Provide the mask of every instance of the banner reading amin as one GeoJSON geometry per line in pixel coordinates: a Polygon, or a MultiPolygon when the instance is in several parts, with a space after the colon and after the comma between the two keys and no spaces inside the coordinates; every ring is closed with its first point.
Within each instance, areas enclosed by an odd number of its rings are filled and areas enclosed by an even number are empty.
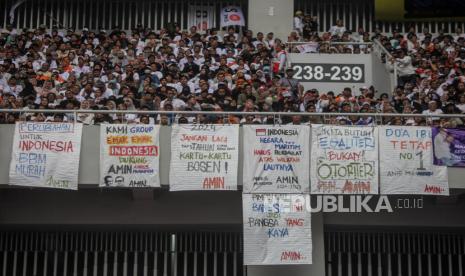
{"type": "Polygon", "coordinates": [[[195,125],[176,125],[172,126],[171,145],[170,186],[170,191],[191,190],[237,190],[238,147],[239,145],[239,125],[195,125]]]}
{"type": "Polygon", "coordinates": [[[100,126],[100,187],[160,187],[159,170],[159,126],[153,125],[140,125],[110,124],[100,126]]]}
{"type": "Polygon", "coordinates": [[[9,184],[13,185],[77,190],[81,139],[82,131],[82,124],[62,123],[52,123],[16,122],[12,155],[9,174],[9,184]]]}
{"type": "Polygon", "coordinates": [[[244,141],[244,166],[243,187],[244,193],[309,193],[309,153],[310,128],[307,126],[295,126],[243,125],[244,141]]]}
{"type": "Polygon", "coordinates": [[[378,129],[375,127],[348,127],[328,125],[316,125],[312,126],[311,175],[311,194],[378,194],[378,129]]]}
{"type": "MultiPolygon", "coordinates": [[[[303,264],[312,264],[312,246],[311,223],[311,213],[306,207],[304,194],[243,194],[243,217],[244,239],[244,265],[280,265],[303,264]]],[[[311,197],[307,196],[308,201],[311,197]]]]}
{"type": "Polygon", "coordinates": [[[380,129],[380,168],[381,166],[380,178],[381,194],[409,194],[442,195],[449,195],[447,167],[433,165],[433,153],[432,132],[430,127],[394,126],[382,126],[380,129]]]}

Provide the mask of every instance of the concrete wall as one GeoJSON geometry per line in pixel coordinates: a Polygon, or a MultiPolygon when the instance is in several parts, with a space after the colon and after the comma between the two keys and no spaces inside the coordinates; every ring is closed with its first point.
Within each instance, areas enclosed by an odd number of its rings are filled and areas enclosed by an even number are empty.
{"type": "Polygon", "coordinates": [[[285,42],[293,27],[294,0],[249,0],[248,13],[248,26],[255,34],[262,31],[265,35],[269,32],[273,32],[275,34],[275,38],[279,38],[284,42],[285,42]]]}
{"type": "Polygon", "coordinates": [[[383,93],[388,93],[390,96],[394,90],[395,86],[395,77],[393,73],[387,67],[385,63],[382,63],[381,59],[377,53],[371,53],[372,57],[373,79],[373,84],[378,93],[376,93],[376,97],[383,93]]]}
{"type": "Polygon", "coordinates": [[[359,95],[360,93],[359,89],[364,86],[370,87],[372,84],[378,92],[376,94],[377,97],[383,93],[391,94],[395,87],[395,79],[394,75],[381,60],[377,53],[368,54],[361,54],[357,55],[353,54],[288,54],[289,59],[291,64],[299,63],[312,64],[333,64],[337,65],[352,64],[365,64],[365,82],[361,83],[321,82],[307,82],[301,81],[301,84],[304,86],[305,90],[315,88],[322,92],[334,91],[335,93],[339,93],[346,87],[350,87],[355,95],[359,95]]]}
{"type": "MultiPolygon", "coordinates": [[[[354,95],[359,95],[361,87],[365,86],[370,87],[373,83],[373,75],[377,74],[385,76],[384,72],[374,72],[372,65],[373,63],[373,56],[370,54],[288,54],[288,57],[291,64],[311,64],[309,65],[328,64],[340,65],[349,64],[363,64],[365,67],[364,83],[326,82],[306,82],[302,80],[300,81],[306,91],[315,87],[319,92],[324,93],[331,91],[333,91],[337,94],[341,92],[346,86],[352,89],[354,95]]],[[[324,74],[329,74],[333,72],[325,71],[324,74]]]]}

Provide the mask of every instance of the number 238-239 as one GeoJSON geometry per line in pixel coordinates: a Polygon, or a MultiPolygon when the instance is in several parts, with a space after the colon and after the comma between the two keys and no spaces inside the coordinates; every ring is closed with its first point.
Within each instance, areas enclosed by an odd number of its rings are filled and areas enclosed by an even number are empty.
{"type": "Polygon", "coordinates": [[[339,66],[335,65],[328,68],[330,72],[325,71],[323,66],[319,65],[311,66],[313,65],[293,65],[294,74],[294,78],[298,80],[315,80],[319,81],[323,80],[328,81],[360,81],[363,77],[363,71],[361,67],[357,66],[339,66]]]}

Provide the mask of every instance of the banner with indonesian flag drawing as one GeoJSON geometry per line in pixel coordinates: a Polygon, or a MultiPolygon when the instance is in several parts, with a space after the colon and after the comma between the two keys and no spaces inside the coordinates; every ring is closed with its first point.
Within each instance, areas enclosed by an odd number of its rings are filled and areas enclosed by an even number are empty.
{"type": "Polygon", "coordinates": [[[243,125],[244,141],[244,162],[243,189],[245,193],[309,193],[309,153],[310,127],[301,125],[271,126],[273,125],[243,125]]]}

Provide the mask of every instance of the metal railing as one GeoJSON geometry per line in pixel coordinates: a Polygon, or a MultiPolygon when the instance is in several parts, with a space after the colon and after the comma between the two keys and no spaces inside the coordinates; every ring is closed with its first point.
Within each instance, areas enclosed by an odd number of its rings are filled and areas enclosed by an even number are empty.
{"type": "MultiPolygon", "coordinates": [[[[287,42],[285,43],[287,48],[290,53],[294,53],[293,51],[296,46],[300,45],[304,45],[308,44],[317,43],[319,48],[322,45],[329,45],[329,47],[331,47],[341,45],[348,45],[359,46],[363,45],[370,49],[372,48],[373,43],[371,42],[348,42],[328,41],[313,42],[311,41],[290,41],[292,42],[287,42]]],[[[361,53],[365,54],[369,54],[369,52],[366,53],[362,52],[361,53]]],[[[348,54],[343,52],[339,54],[348,54]]],[[[304,53],[307,54],[309,53],[304,53]]]]}
{"type": "MultiPolygon", "coordinates": [[[[370,46],[374,43],[372,42],[350,42],[330,41],[320,41],[316,43],[322,44],[339,45],[368,45],[370,46]]],[[[289,42],[284,43],[287,44],[306,44],[313,43],[315,42],[307,41],[291,41],[289,42]]]]}
{"type": "Polygon", "coordinates": [[[359,117],[388,118],[394,118],[398,117],[405,118],[415,118],[419,117],[432,120],[434,118],[460,118],[465,119],[465,114],[430,114],[390,113],[368,113],[324,112],[317,112],[313,113],[307,112],[253,112],[231,111],[156,111],[152,110],[148,111],[142,110],[91,110],[75,109],[71,110],[61,109],[30,109],[26,110],[22,109],[0,109],[0,113],[31,114],[42,114],[46,113],[53,114],[72,114],[76,123],[78,113],[79,114],[124,114],[147,115],[188,115],[188,117],[200,115],[225,117],[228,116],[239,116],[244,117],[251,116],[266,117],[273,116],[274,118],[278,118],[294,116],[327,118],[336,117],[349,117],[354,116],[359,117]]]}
{"type": "MultiPolygon", "coordinates": [[[[373,48],[375,51],[375,52],[379,53],[379,58],[383,58],[381,56],[383,53],[386,57],[390,59],[393,58],[392,54],[380,43],[378,39],[374,39],[373,42],[373,48]]],[[[395,62],[393,65],[392,63],[394,78],[394,84],[396,87],[398,83],[397,76],[397,65],[395,62]]]]}

